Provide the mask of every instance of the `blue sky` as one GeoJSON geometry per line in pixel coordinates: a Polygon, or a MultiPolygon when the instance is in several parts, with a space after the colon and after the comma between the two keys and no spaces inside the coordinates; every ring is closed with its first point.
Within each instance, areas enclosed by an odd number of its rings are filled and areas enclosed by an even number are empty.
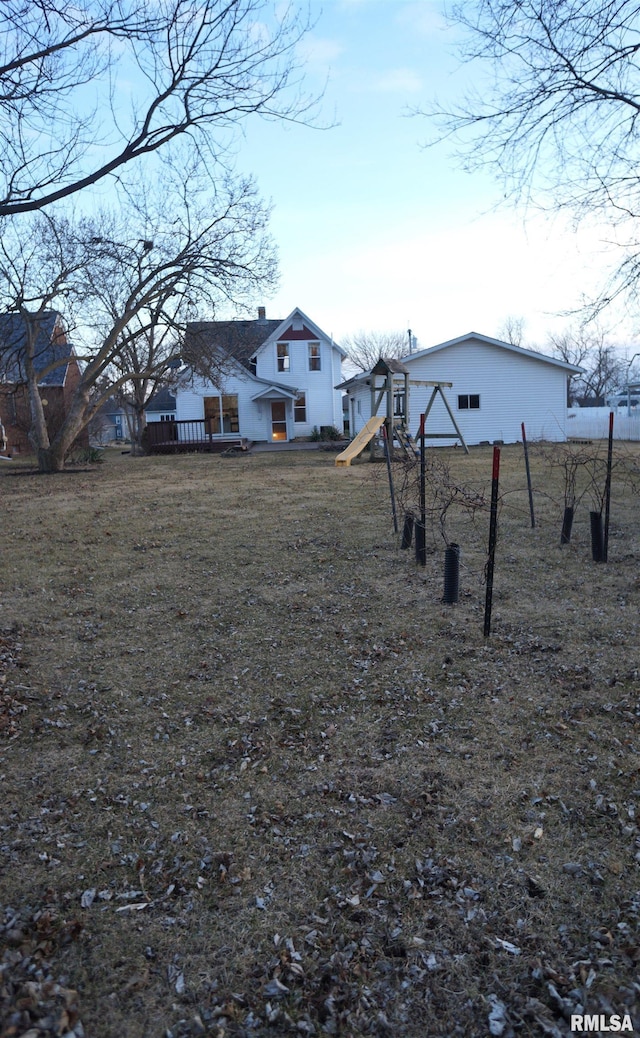
{"type": "Polygon", "coordinates": [[[600,232],[583,227],[576,233],[563,221],[499,206],[501,188],[488,174],[465,174],[456,164],[448,144],[424,148],[430,129],[425,119],[410,113],[434,99],[460,96],[472,71],[458,63],[455,31],[445,24],[438,0],[312,0],[311,11],[317,23],[300,50],[310,89],[326,86],[321,116],[334,127],[324,130],[260,121],[248,125],[239,152],[239,168],[255,175],[262,195],[273,202],[272,232],[279,247],[281,275],[279,292],[265,301],[268,316],[285,316],[297,305],[337,340],[359,330],[413,330],[422,348],[472,330],[497,336],[509,315],[524,319],[526,340],[543,346],[548,332],[566,327],[570,320],[556,314],[579,306],[582,294],[597,289],[605,269],[600,232]]]}

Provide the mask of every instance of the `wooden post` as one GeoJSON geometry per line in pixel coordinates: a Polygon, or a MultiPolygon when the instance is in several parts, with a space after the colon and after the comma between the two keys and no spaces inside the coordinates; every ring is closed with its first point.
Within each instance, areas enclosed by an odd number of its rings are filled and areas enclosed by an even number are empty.
{"type": "Polygon", "coordinates": [[[386,461],[388,476],[390,492],[394,531],[397,535],[398,531],[398,525],[396,505],[393,478],[391,464],[389,438],[386,427],[384,424],[382,427],[386,461]]]}
{"type": "Polygon", "coordinates": [[[527,442],[524,421],[521,425],[525,462],[527,480],[529,501],[531,524],[531,528],[535,528],[535,521],[531,479],[528,450],[528,446],[527,442]]]}

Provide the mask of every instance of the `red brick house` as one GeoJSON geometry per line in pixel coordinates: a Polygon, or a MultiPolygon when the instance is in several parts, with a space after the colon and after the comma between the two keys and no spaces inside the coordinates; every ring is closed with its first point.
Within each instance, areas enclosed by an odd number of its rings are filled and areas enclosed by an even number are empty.
{"type": "MultiPolygon", "coordinates": [[[[30,413],[24,367],[27,343],[27,331],[23,317],[18,313],[0,314],[0,423],[5,431],[0,430],[0,453],[10,457],[21,454],[32,454],[32,449],[28,436],[30,425],[30,413]]],[[[35,334],[33,355],[35,370],[43,373],[38,386],[43,403],[50,437],[54,436],[66,416],[71,398],[80,378],[79,364],[68,341],[61,315],[55,311],[45,311],[39,319],[35,334]]],[[[89,444],[86,431],[77,442],[83,446],[89,444]]]]}

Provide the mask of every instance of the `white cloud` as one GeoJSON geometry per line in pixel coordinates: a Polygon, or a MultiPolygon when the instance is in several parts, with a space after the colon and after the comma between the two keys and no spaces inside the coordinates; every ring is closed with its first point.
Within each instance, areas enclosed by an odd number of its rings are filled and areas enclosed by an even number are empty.
{"type": "Polygon", "coordinates": [[[434,0],[418,0],[418,2],[410,2],[401,6],[396,17],[398,24],[413,34],[419,34],[426,37],[430,37],[446,28],[446,22],[442,14],[442,5],[434,0]]]}
{"type": "Polygon", "coordinates": [[[297,48],[298,57],[308,65],[319,67],[325,67],[330,65],[338,59],[344,52],[345,48],[343,44],[335,39],[317,36],[311,33],[306,35],[297,48]]]}
{"type": "Polygon", "coordinates": [[[389,69],[375,81],[375,86],[379,91],[388,92],[416,93],[422,90],[423,86],[423,81],[419,74],[409,68],[401,68],[389,69]]]}

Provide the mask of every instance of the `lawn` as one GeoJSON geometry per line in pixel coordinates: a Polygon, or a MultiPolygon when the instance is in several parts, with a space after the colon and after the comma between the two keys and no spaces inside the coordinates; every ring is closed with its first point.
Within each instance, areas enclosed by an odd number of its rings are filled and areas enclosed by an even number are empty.
{"type": "MultiPolygon", "coordinates": [[[[483,635],[492,450],[438,450],[439,470],[456,490],[444,521],[445,536],[461,545],[459,603],[442,604],[444,544],[436,522],[428,527],[426,567],[418,566],[393,531],[385,466],[362,462],[340,470],[326,451],[137,459],[110,452],[104,464],[44,478],[16,465],[0,469],[2,524],[0,584],[0,878],[0,1036],[116,1038],[265,1035],[568,1036],[572,1013],[626,1014],[640,1030],[640,814],[639,448],[615,444],[608,563],[591,561],[588,495],[579,503],[570,544],[560,546],[564,472],[534,449],[532,463],[536,525],[532,530],[521,446],[503,448],[491,637],[483,635]]],[[[411,476],[397,463],[393,473],[405,501],[416,498],[411,476]]]]}

